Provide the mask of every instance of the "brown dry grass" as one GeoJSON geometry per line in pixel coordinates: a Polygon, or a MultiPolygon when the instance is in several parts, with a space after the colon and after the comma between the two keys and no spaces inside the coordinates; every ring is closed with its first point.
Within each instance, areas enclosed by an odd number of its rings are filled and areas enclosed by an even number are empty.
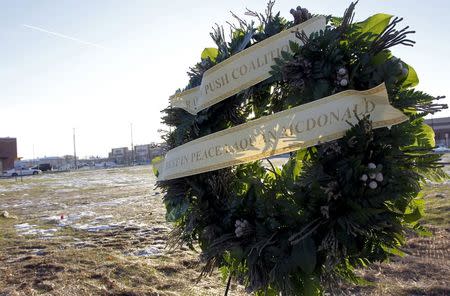
{"type": "MultiPolygon", "coordinates": [[[[154,180],[151,175],[149,166],[133,168],[90,172],[82,172],[32,178],[25,178],[23,183],[12,180],[0,180],[0,211],[4,208],[19,219],[10,219],[0,218],[0,295],[147,295],[172,296],[221,295],[225,287],[217,274],[199,281],[200,268],[197,254],[187,249],[172,251],[164,249],[170,228],[164,219],[164,207],[160,196],[153,191],[154,180]],[[37,225],[32,229],[57,229],[54,236],[24,235],[14,225],[23,224],[37,225]],[[85,225],[113,224],[122,221],[134,221],[132,225],[120,224],[112,228],[98,231],[88,231],[79,227],[85,225]],[[47,217],[65,215],[64,221],[70,221],[70,218],[87,211],[95,212],[95,216],[80,217],[75,219],[67,226],[58,225],[59,220],[48,220],[47,217]],[[135,252],[150,247],[158,247],[159,253],[153,256],[137,256],[135,252]],[[117,187],[116,182],[122,183],[117,187]]],[[[235,287],[236,295],[243,289],[235,287]]]]}
{"type": "MultiPolygon", "coordinates": [[[[0,210],[6,209],[19,219],[0,219],[0,295],[151,295],[182,296],[223,295],[225,286],[217,274],[197,282],[200,267],[197,254],[187,249],[172,251],[165,250],[154,256],[136,256],[136,251],[151,246],[157,247],[166,243],[170,226],[164,220],[164,207],[160,196],[153,191],[153,181],[148,166],[130,169],[72,173],[58,176],[31,178],[25,178],[23,184],[15,183],[11,180],[0,180],[0,210]],[[67,226],[60,226],[56,221],[45,218],[63,213],[69,217],[87,209],[108,219],[99,221],[104,224],[128,220],[137,222],[132,225],[123,225],[100,231],[88,231],[77,226],[87,224],[98,225],[94,217],[82,217],[67,226]],[[58,228],[54,236],[22,235],[14,226],[23,223],[33,224],[40,229],[58,228]],[[110,205],[109,201],[119,201],[131,197],[129,202],[110,205]],[[79,179],[87,182],[79,186],[71,181],[79,179]]],[[[430,237],[418,237],[410,234],[406,248],[407,255],[402,258],[393,258],[391,262],[374,265],[369,269],[358,271],[360,275],[375,284],[365,287],[343,286],[337,291],[330,291],[328,295],[450,295],[449,232],[450,185],[428,185],[425,190],[428,213],[424,220],[435,234],[430,237]]],[[[230,295],[246,295],[242,287],[233,286],[230,295]]]]}
{"type": "Polygon", "coordinates": [[[387,295],[404,296],[408,295],[415,296],[427,295],[434,296],[450,296],[450,184],[428,184],[424,190],[426,206],[426,215],[421,222],[434,234],[428,237],[421,237],[411,233],[404,248],[406,255],[402,257],[394,257],[390,262],[377,264],[359,272],[362,277],[374,283],[374,285],[363,287],[347,287],[343,288],[344,293],[351,295],[387,295]]]}

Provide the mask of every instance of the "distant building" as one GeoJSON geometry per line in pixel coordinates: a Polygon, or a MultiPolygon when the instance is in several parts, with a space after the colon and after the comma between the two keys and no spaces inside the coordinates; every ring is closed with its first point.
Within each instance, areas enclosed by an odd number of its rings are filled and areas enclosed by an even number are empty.
{"type": "Polygon", "coordinates": [[[151,153],[152,145],[150,144],[146,144],[144,145],[135,145],[134,148],[135,152],[134,157],[135,159],[133,160],[137,163],[149,163],[150,161],[151,156],[152,152],[151,153]]]}
{"type": "Polygon", "coordinates": [[[128,164],[130,161],[131,154],[128,148],[126,147],[123,147],[119,148],[113,148],[109,154],[109,159],[117,164],[128,164]]]}
{"type": "Polygon", "coordinates": [[[113,148],[109,154],[108,160],[116,163],[117,164],[130,164],[134,163],[141,164],[149,164],[154,157],[164,154],[166,150],[165,144],[149,143],[151,144],[135,145],[134,150],[130,150],[126,147],[117,148],[113,148]]]}
{"type": "Polygon", "coordinates": [[[444,117],[442,118],[437,118],[427,119],[426,118],[425,123],[432,127],[435,133],[435,138],[436,146],[442,146],[449,147],[450,142],[449,138],[450,136],[450,117],[444,117]]]}
{"type": "Polygon", "coordinates": [[[150,144],[140,145],[136,145],[134,148],[135,152],[134,155],[135,159],[133,160],[137,163],[142,164],[149,164],[154,157],[159,156],[165,153],[165,145],[163,144],[151,143],[150,144]]]}
{"type": "Polygon", "coordinates": [[[9,138],[0,138],[0,172],[10,169],[14,168],[14,162],[17,158],[17,142],[16,138],[11,138],[7,137],[9,138]]]}

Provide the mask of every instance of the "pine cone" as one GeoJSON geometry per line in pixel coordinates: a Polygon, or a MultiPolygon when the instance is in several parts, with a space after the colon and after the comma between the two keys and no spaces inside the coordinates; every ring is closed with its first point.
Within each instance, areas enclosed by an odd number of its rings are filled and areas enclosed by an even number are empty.
{"type": "Polygon", "coordinates": [[[311,18],[312,16],[306,8],[304,8],[300,11],[302,11],[302,16],[304,20],[305,21],[311,18]]]}
{"type": "Polygon", "coordinates": [[[299,6],[295,9],[291,9],[290,12],[293,15],[294,19],[294,25],[297,25],[304,22],[312,17],[308,10],[306,8],[302,8],[299,6]]]}
{"type": "Polygon", "coordinates": [[[235,236],[239,238],[247,235],[252,232],[252,228],[250,224],[247,220],[236,220],[235,223],[235,236]]]}
{"type": "Polygon", "coordinates": [[[322,153],[327,155],[336,154],[340,154],[341,152],[341,148],[336,140],[332,142],[326,143],[323,146],[322,144],[321,151],[322,153]]]}
{"type": "Polygon", "coordinates": [[[311,74],[311,70],[312,66],[311,62],[300,56],[294,60],[287,63],[281,69],[283,80],[288,83],[293,87],[302,90],[305,84],[305,79],[309,78],[311,74]]]}

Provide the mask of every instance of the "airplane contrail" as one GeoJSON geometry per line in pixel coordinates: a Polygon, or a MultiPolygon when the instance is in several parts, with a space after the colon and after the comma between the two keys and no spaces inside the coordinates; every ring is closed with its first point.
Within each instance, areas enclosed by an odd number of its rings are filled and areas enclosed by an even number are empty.
{"type": "Polygon", "coordinates": [[[87,45],[92,46],[103,49],[107,49],[107,48],[101,45],[86,41],[76,38],[72,37],[59,33],[50,31],[45,29],[30,25],[24,24],[23,25],[24,27],[42,32],[55,36],[66,39],[70,40],[83,44],[87,45]]]}

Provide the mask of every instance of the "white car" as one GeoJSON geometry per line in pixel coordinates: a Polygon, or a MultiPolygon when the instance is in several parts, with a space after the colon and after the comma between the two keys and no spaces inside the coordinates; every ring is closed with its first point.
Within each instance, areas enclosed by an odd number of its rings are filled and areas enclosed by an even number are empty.
{"type": "Polygon", "coordinates": [[[444,146],[439,146],[436,148],[432,150],[436,153],[441,153],[441,154],[450,152],[450,148],[448,148],[444,146]]]}
{"type": "Polygon", "coordinates": [[[28,169],[25,168],[21,169],[11,169],[3,172],[3,176],[10,177],[24,176],[31,175],[37,175],[42,173],[42,171],[38,169],[28,169]]]}

